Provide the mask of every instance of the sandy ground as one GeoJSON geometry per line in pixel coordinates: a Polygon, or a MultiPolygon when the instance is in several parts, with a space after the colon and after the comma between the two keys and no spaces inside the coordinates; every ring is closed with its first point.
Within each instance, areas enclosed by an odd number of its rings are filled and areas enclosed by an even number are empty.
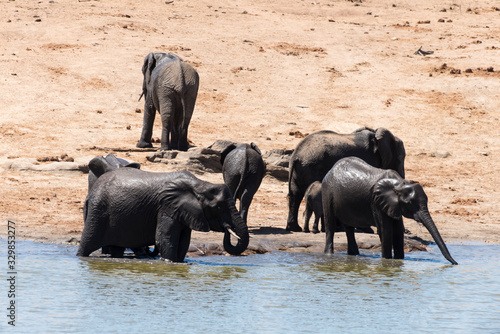
{"type": "MultiPolygon", "coordinates": [[[[262,150],[295,148],[301,135],[324,129],[347,133],[363,126],[388,128],[406,144],[406,178],[421,182],[427,192],[431,213],[446,242],[475,241],[500,243],[499,199],[500,159],[499,119],[500,113],[500,10],[496,1],[388,1],[376,0],[325,1],[218,1],[44,0],[0,1],[0,91],[2,103],[0,122],[0,237],[7,234],[7,220],[15,221],[18,238],[62,242],[78,240],[83,226],[82,209],[87,189],[87,175],[79,172],[36,172],[8,169],[6,163],[18,158],[69,157],[86,161],[95,156],[114,152],[117,156],[142,163],[144,171],[169,171],[169,166],[146,161],[146,151],[117,152],[116,148],[133,149],[141,132],[143,102],[137,102],[142,86],[141,65],[148,52],[174,52],[194,66],[200,74],[200,90],[188,137],[195,146],[208,146],[218,139],[256,143],[262,150]],[[424,56],[413,53],[420,49],[435,52],[424,56]]],[[[250,208],[249,223],[253,243],[279,242],[284,250],[293,246],[321,249],[325,235],[284,232],[287,214],[287,183],[266,176],[250,208]]],[[[429,233],[412,221],[405,221],[406,228],[419,238],[430,239],[429,233]]],[[[222,235],[194,233],[193,241],[222,241],[222,235]]],[[[213,182],[223,182],[221,173],[207,173],[197,177],[213,182]]],[[[160,122],[157,117],[154,136],[159,136],[160,122]]]]}

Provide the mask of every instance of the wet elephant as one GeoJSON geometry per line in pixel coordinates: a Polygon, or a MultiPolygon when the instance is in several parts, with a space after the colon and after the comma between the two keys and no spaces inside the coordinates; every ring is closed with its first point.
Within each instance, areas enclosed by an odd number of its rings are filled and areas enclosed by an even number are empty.
{"type": "Polygon", "coordinates": [[[322,189],[324,216],[326,227],[326,236],[325,253],[332,254],[335,228],[341,224],[344,226],[348,242],[348,255],[358,255],[359,251],[355,240],[354,229],[376,226],[382,244],[382,257],[388,259],[394,258],[399,259],[404,259],[404,232],[403,217],[415,220],[426,227],[446,259],[453,264],[458,264],[451,256],[438,230],[430,215],[427,204],[428,199],[421,185],[406,180],[393,170],[387,170],[376,168],[355,157],[350,157],[339,160],[327,174],[322,183],[322,189]]]}
{"type": "Polygon", "coordinates": [[[316,181],[322,181],[324,177],[337,161],[345,157],[352,156],[358,157],[375,167],[395,170],[404,178],[404,161],[406,153],[403,142],[392,134],[389,130],[382,128],[375,130],[368,128],[361,128],[349,134],[341,134],[331,131],[320,131],[309,135],[298,144],[290,159],[289,166],[289,190],[288,194],[289,208],[286,230],[291,231],[302,231],[297,219],[300,204],[309,185],[316,181]]]}
{"type": "Polygon", "coordinates": [[[223,184],[214,184],[200,180],[188,172],[154,173],[131,168],[119,168],[104,174],[97,180],[86,198],[85,207],[85,221],[77,256],[87,256],[103,246],[114,245],[112,257],[122,257],[124,248],[140,248],[155,244],[160,254],[163,258],[173,262],[182,262],[188,250],[192,231],[213,231],[224,232],[224,248],[230,254],[239,255],[247,248],[249,240],[248,229],[237,210],[229,188],[223,184]],[[238,239],[235,246],[231,243],[231,234],[238,239]]]}

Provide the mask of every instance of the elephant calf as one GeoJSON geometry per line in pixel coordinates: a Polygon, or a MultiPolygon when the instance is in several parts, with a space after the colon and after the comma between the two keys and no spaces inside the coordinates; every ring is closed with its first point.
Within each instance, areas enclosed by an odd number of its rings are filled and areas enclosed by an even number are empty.
{"type": "Polygon", "coordinates": [[[306,205],[304,213],[305,220],[304,221],[304,227],[303,231],[309,234],[309,221],[311,217],[314,211],[315,218],[312,229],[312,233],[319,233],[318,226],[319,221],[321,221],[321,231],[324,232],[325,230],[323,216],[323,210],[321,190],[321,182],[316,181],[307,188],[305,195],[305,201],[306,205]]]}
{"type": "Polygon", "coordinates": [[[245,223],[247,222],[247,218],[249,207],[265,175],[266,171],[266,167],[261,155],[259,148],[253,143],[249,144],[239,144],[238,146],[231,144],[221,152],[221,162],[223,166],[222,170],[224,181],[231,191],[233,195],[234,200],[240,200],[239,211],[245,223]]]}
{"type": "Polygon", "coordinates": [[[210,230],[224,232],[224,248],[230,254],[239,255],[247,248],[249,240],[248,229],[235,207],[235,203],[227,186],[223,184],[213,184],[201,180],[188,172],[154,173],[132,168],[118,168],[102,175],[95,182],[86,199],[84,209],[84,227],[77,256],[88,256],[94,251],[104,246],[114,246],[115,253],[111,256],[122,256],[125,248],[139,249],[154,244],[163,258],[175,262],[183,262],[189,247],[192,230],[208,232],[210,230]],[[231,244],[230,234],[238,239],[236,247],[231,244]]]}
{"type": "Polygon", "coordinates": [[[386,170],[373,167],[361,159],[354,157],[340,159],[327,174],[323,180],[322,185],[323,206],[326,224],[326,236],[325,253],[333,254],[333,241],[335,229],[339,224],[343,224],[346,232],[349,255],[358,255],[359,251],[355,240],[354,229],[376,226],[382,245],[382,258],[391,259],[393,249],[395,259],[404,259],[404,233],[403,216],[417,221],[425,226],[435,241],[445,258],[453,264],[458,264],[451,256],[430,215],[427,205],[427,197],[421,185],[406,180],[393,170],[386,170]]]}

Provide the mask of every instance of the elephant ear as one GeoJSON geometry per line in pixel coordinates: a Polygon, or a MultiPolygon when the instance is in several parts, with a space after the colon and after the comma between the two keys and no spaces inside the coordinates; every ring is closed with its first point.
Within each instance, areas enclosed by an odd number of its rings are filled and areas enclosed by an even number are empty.
{"type": "Polygon", "coordinates": [[[115,168],[119,168],[122,165],[118,159],[111,153],[105,157],[105,159],[110,166],[111,167],[115,168]]]}
{"type": "Polygon", "coordinates": [[[256,151],[258,153],[260,154],[258,155],[262,155],[262,154],[260,150],[255,143],[252,142],[250,145],[252,149],[256,151]]]}
{"type": "Polygon", "coordinates": [[[142,68],[142,72],[144,77],[143,80],[143,89],[141,94],[139,98],[139,101],[142,97],[143,96],[147,96],[147,87],[149,83],[151,76],[151,74],[154,69],[156,65],[156,58],[154,57],[154,53],[150,53],[145,57],[144,62],[142,68]]]}
{"type": "Polygon", "coordinates": [[[395,142],[395,138],[393,134],[388,130],[384,128],[378,128],[375,132],[375,145],[376,143],[375,149],[378,153],[381,159],[382,167],[387,169],[391,164],[393,160],[393,143],[395,142]]]}
{"type": "Polygon", "coordinates": [[[203,207],[201,203],[202,199],[200,195],[197,194],[190,181],[180,177],[180,178],[167,184],[164,193],[163,204],[168,206],[170,208],[168,211],[173,213],[173,218],[179,220],[193,230],[204,232],[210,231],[210,226],[204,214],[203,207]]]}
{"type": "Polygon", "coordinates": [[[221,156],[220,161],[223,166],[224,162],[224,161],[226,157],[230,152],[236,148],[236,145],[233,143],[229,144],[224,150],[221,151],[221,156]]]}
{"type": "Polygon", "coordinates": [[[136,162],[131,162],[133,163],[129,163],[124,166],[125,167],[140,169],[141,168],[141,164],[136,162]]]}
{"type": "Polygon", "coordinates": [[[114,169],[109,163],[103,156],[99,156],[92,159],[88,164],[89,170],[93,172],[96,177],[100,177],[103,174],[114,169]]]}
{"type": "Polygon", "coordinates": [[[380,179],[376,184],[374,188],[373,195],[375,206],[385,213],[391,218],[398,219],[402,217],[402,213],[399,201],[399,195],[397,190],[400,186],[401,182],[395,179],[380,179]]]}

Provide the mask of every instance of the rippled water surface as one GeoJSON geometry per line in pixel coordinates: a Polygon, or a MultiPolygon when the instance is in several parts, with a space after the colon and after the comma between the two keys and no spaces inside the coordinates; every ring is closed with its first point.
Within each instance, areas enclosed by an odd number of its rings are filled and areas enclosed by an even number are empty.
{"type": "MultiPolygon", "coordinates": [[[[189,265],[152,264],[145,260],[120,263],[76,258],[76,247],[17,241],[16,322],[15,331],[23,333],[298,333],[500,333],[500,246],[479,244],[449,245],[450,252],[460,265],[450,266],[436,247],[430,252],[407,253],[405,260],[382,260],[378,253],[365,252],[356,258],[341,252],[330,257],[319,254],[275,253],[242,257],[217,256],[188,259],[189,265]]],[[[15,332],[7,325],[8,283],[3,279],[1,332],[15,332]]],[[[6,239],[0,239],[0,248],[4,259],[3,276],[7,271],[6,239]]]]}

